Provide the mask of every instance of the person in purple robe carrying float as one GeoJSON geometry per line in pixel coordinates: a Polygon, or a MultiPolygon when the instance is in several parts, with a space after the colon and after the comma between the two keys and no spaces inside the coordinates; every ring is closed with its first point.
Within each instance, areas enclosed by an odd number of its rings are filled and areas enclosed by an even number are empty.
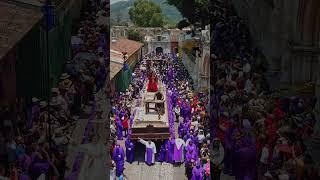
{"type": "Polygon", "coordinates": [[[173,159],[175,163],[180,163],[184,162],[184,150],[186,145],[183,139],[179,138],[177,138],[176,140],[175,138],[174,154],[173,159]]]}
{"type": "Polygon", "coordinates": [[[146,164],[150,166],[155,163],[155,155],[157,152],[156,148],[155,143],[150,140],[146,141],[140,138],[139,137],[138,141],[146,146],[145,159],[146,164]]]}
{"type": "Polygon", "coordinates": [[[115,161],[116,165],[116,176],[119,177],[121,176],[124,170],[124,162],[125,156],[123,148],[121,147],[119,143],[117,143],[113,153],[113,161],[115,161]]]}
{"type": "Polygon", "coordinates": [[[170,137],[168,141],[166,143],[166,162],[169,163],[173,163],[174,145],[175,147],[175,139],[174,137],[170,137]]]}
{"type": "Polygon", "coordinates": [[[134,144],[131,140],[130,135],[129,135],[125,142],[126,151],[126,155],[127,161],[128,162],[131,164],[134,160],[134,144]]]}
{"type": "Polygon", "coordinates": [[[196,161],[196,166],[193,167],[192,172],[192,179],[190,180],[203,180],[204,172],[204,170],[202,166],[201,165],[200,161],[196,161]]]}
{"type": "Polygon", "coordinates": [[[166,148],[166,143],[167,142],[163,141],[159,151],[159,154],[158,161],[162,163],[162,162],[166,161],[166,157],[167,153],[166,148]]]}

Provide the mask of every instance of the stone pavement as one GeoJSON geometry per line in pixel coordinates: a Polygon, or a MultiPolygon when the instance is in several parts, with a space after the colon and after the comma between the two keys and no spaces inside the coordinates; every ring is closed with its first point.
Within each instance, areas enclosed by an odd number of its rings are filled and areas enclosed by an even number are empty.
{"type": "MultiPolygon", "coordinates": [[[[85,129],[88,122],[88,115],[90,112],[90,106],[87,106],[84,110],[82,117],[78,117],[74,119],[76,119],[76,126],[73,132],[72,133],[71,138],[75,141],[77,145],[82,143],[82,141],[85,129]]],[[[75,158],[77,154],[68,149],[68,155],[66,161],[67,170],[65,174],[66,177],[69,176],[72,170],[72,167],[74,163],[75,158]]]]}
{"type": "Polygon", "coordinates": [[[157,161],[156,164],[152,166],[148,166],[144,163],[140,162],[138,166],[138,162],[135,162],[131,164],[125,162],[125,170],[124,172],[125,180],[177,180],[187,180],[184,174],[184,166],[182,165],[179,167],[175,167],[171,164],[165,163],[161,164],[157,161]]]}
{"type": "MultiPolygon", "coordinates": [[[[102,118],[104,119],[94,119],[94,121],[103,121],[103,123],[98,123],[97,126],[106,127],[104,128],[98,128],[98,132],[101,138],[101,139],[106,140],[110,133],[109,125],[110,121],[104,121],[110,118],[108,116],[111,108],[109,100],[104,92],[105,91],[99,91],[96,95],[95,100],[96,98],[96,102],[97,110],[102,110],[102,118]]],[[[82,144],[82,142],[84,135],[85,130],[87,126],[88,122],[89,115],[92,109],[92,105],[89,105],[84,108],[83,112],[80,116],[79,118],[75,118],[77,119],[76,126],[71,136],[71,137],[76,143],[76,145],[82,144]]],[[[68,152],[68,154],[66,162],[67,162],[67,170],[65,174],[66,177],[70,175],[75,159],[78,153],[73,152],[69,147],[68,152]]],[[[109,152],[110,147],[108,145],[105,152],[109,152]]],[[[107,160],[111,160],[107,154],[107,160]]]]}

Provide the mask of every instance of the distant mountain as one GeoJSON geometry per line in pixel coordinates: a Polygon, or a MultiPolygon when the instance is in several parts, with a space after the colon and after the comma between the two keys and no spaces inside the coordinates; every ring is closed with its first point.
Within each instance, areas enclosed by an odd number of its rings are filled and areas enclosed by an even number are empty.
{"type": "Polygon", "coordinates": [[[110,0],[110,4],[112,4],[122,1],[129,1],[127,0],[110,0]]]}
{"type": "MultiPolygon", "coordinates": [[[[121,1],[111,4],[111,11],[110,15],[111,17],[111,21],[118,22],[129,22],[130,20],[128,12],[130,7],[132,7],[134,3],[134,0],[130,0],[128,1],[121,1]]],[[[182,18],[182,17],[179,11],[173,6],[168,5],[166,0],[149,0],[159,5],[160,5],[163,14],[171,21],[175,23],[179,22],[182,18]]]]}
{"type": "Polygon", "coordinates": [[[129,8],[133,6],[134,2],[135,1],[122,1],[111,4],[110,9],[111,10],[110,13],[111,21],[120,22],[126,22],[130,21],[129,14],[128,15],[129,9],[129,8]]]}

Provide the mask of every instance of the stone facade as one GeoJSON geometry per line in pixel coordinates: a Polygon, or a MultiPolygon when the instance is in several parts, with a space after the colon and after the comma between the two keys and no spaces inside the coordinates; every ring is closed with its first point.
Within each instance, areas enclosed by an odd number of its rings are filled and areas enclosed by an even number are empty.
{"type": "Polygon", "coordinates": [[[248,26],[253,37],[254,43],[262,52],[269,64],[269,75],[273,76],[271,84],[276,87],[283,86],[287,86],[309,82],[316,83],[319,75],[316,69],[319,69],[319,51],[317,50],[319,46],[319,35],[320,25],[320,11],[317,10],[320,8],[320,1],[314,0],[289,0],[277,1],[255,0],[240,1],[234,0],[232,2],[240,17],[242,17],[248,26]]]}
{"type": "Polygon", "coordinates": [[[195,37],[191,37],[187,34],[184,34],[180,36],[180,40],[179,45],[180,47],[184,46],[185,42],[190,41],[190,40],[196,42],[196,43],[199,48],[200,49],[196,50],[195,55],[193,55],[189,52],[185,50],[182,50],[181,59],[184,65],[185,66],[194,82],[194,88],[197,90],[202,90],[209,89],[209,85],[210,79],[209,75],[210,73],[210,33],[209,26],[207,26],[207,28],[198,33],[195,37]]]}
{"type": "Polygon", "coordinates": [[[200,68],[199,88],[203,89],[207,89],[209,88],[210,78],[209,73],[210,75],[210,30],[208,29],[201,31],[201,46],[200,48],[201,52],[201,57],[199,65],[200,65],[199,70],[200,68]]]}
{"type": "Polygon", "coordinates": [[[162,32],[163,30],[163,28],[150,28],[136,27],[118,26],[113,26],[111,29],[111,37],[116,39],[121,38],[127,38],[128,32],[131,28],[132,29],[141,33],[144,37],[147,36],[153,36],[158,34],[162,32]]]}
{"type": "Polygon", "coordinates": [[[153,28],[136,27],[118,26],[113,26],[111,29],[111,35],[112,39],[116,39],[127,38],[128,32],[131,28],[132,29],[141,33],[144,38],[144,41],[146,45],[143,49],[143,52],[146,53],[150,52],[155,51],[157,47],[162,48],[163,52],[166,53],[177,53],[176,49],[178,46],[178,41],[177,36],[184,31],[176,29],[153,28]]]}
{"type": "Polygon", "coordinates": [[[170,33],[166,31],[152,37],[146,38],[146,42],[148,46],[148,51],[149,53],[153,52],[157,52],[158,49],[164,53],[171,53],[171,48],[170,33]]]}

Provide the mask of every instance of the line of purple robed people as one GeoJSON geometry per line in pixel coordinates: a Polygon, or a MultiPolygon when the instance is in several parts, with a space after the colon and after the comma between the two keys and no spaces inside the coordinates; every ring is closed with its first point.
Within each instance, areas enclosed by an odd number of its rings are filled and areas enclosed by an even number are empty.
{"type": "MultiPolygon", "coordinates": [[[[192,173],[192,180],[202,180],[204,175],[204,171],[202,166],[198,158],[198,146],[199,144],[197,136],[191,129],[190,131],[191,123],[191,107],[188,101],[184,101],[181,106],[181,116],[185,119],[184,123],[184,127],[179,128],[179,138],[175,138],[174,135],[174,116],[170,116],[169,119],[171,138],[163,142],[160,148],[157,160],[158,162],[177,163],[185,163],[186,165],[192,162],[196,164],[193,168],[192,173]],[[180,138],[183,135],[183,139],[180,138]]],[[[124,165],[125,157],[127,162],[132,163],[134,160],[134,152],[135,146],[129,134],[125,142],[126,151],[125,152],[118,142],[114,150],[112,159],[116,162],[116,176],[120,177],[124,170],[124,165]]],[[[175,78],[173,73],[174,69],[170,67],[169,79],[168,86],[170,90],[168,92],[169,95],[167,100],[169,105],[172,107],[177,105],[177,97],[178,95],[176,87],[174,86],[174,82],[175,78]]],[[[154,152],[146,148],[146,157],[151,157],[154,152]]],[[[150,165],[154,164],[150,160],[150,158],[146,158],[146,164],[150,165]]],[[[119,117],[116,117],[116,123],[121,127],[121,122],[119,117]]],[[[119,131],[118,134],[122,135],[121,129],[116,129],[119,131]]],[[[173,107],[168,109],[172,111],[173,107]]],[[[174,115],[170,111],[169,114],[174,115]]]]}

